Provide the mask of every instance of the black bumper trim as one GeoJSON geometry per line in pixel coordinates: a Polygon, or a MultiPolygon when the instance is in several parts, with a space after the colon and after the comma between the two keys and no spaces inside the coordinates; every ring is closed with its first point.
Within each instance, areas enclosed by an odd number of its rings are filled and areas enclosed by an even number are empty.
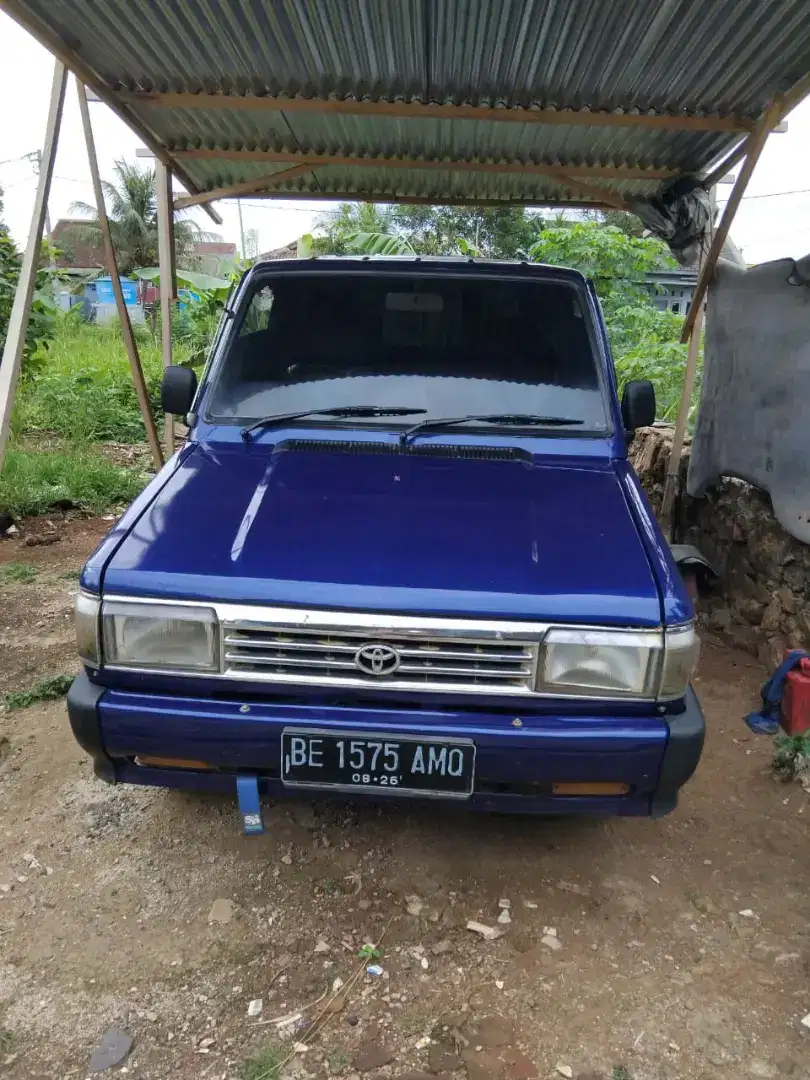
{"type": "Polygon", "coordinates": [[[98,703],[107,690],[92,683],[84,670],[76,677],[67,695],[67,706],[69,719],[74,736],[79,744],[92,757],[95,775],[113,785],[116,781],[115,765],[105,751],[102,739],[98,703]]]}
{"type": "Polygon", "coordinates": [[[662,763],[657,789],[651,804],[651,814],[656,817],[664,815],[675,808],[679,789],[688,781],[695,771],[702,753],[705,736],[705,720],[694,689],[690,686],[685,697],[685,707],[682,713],[668,715],[669,738],[662,763]]]}

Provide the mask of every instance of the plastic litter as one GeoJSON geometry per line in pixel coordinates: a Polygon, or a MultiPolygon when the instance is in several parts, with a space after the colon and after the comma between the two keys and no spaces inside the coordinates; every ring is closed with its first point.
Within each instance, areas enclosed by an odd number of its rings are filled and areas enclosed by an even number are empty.
{"type": "Polygon", "coordinates": [[[378,964],[372,964],[367,966],[366,970],[368,974],[377,977],[383,976],[384,972],[382,966],[378,964]]]}

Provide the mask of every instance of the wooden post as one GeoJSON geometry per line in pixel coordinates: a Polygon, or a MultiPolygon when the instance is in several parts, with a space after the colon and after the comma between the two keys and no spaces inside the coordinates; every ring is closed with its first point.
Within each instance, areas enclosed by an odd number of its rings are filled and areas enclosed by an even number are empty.
{"type": "MultiPolygon", "coordinates": [[[[171,171],[160,160],[156,160],[156,181],[158,228],[158,242],[160,281],[160,297],[162,332],[162,353],[164,369],[172,365],[172,323],[177,297],[176,262],[173,222],[171,171]]],[[[164,417],[164,449],[167,460],[174,452],[174,428],[173,415],[166,413],[164,417]]]]}
{"type": "Polygon", "coordinates": [[[77,78],[76,83],[80,110],[97,209],[99,225],[102,236],[107,270],[110,276],[123,337],[149,445],[156,467],[161,468],[164,462],[154,418],[152,414],[140,359],[129,316],[124,300],[103,194],[90,118],[85,86],[77,78]]]}
{"type": "Polygon", "coordinates": [[[0,468],[2,463],[10,428],[15,392],[23,355],[41,248],[41,242],[62,114],[67,72],[61,61],[55,60],[51,95],[30,230],[17,285],[0,366],[0,468]]]}

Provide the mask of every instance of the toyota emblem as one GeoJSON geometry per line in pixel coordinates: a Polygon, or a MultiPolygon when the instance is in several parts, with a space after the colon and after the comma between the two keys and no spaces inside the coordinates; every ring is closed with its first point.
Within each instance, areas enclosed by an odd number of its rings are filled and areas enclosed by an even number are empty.
{"type": "Polygon", "coordinates": [[[381,644],[366,644],[355,652],[354,660],[357,667],[366,674],[380,677],[393,674],[400,666],[401,659],[397,650],[387,645],[381,644]]]}

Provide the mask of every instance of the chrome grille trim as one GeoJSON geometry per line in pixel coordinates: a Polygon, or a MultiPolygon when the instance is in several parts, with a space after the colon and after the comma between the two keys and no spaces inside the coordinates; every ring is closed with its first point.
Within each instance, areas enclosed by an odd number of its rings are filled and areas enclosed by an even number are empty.
{"type": "Polygon", "coordinates": [[[540,643],[550,627],[543,624],[303,610],[217,604],[221,628],[223,675],[273,683],[358,688],[381,691],[421,691],[523,696],[534,694],[540,643]],[[355,653],[365,645],[384,645],[397,651],[400,664],[394,674],[377,676],[365,673],[355,662],[355,653]]]}

